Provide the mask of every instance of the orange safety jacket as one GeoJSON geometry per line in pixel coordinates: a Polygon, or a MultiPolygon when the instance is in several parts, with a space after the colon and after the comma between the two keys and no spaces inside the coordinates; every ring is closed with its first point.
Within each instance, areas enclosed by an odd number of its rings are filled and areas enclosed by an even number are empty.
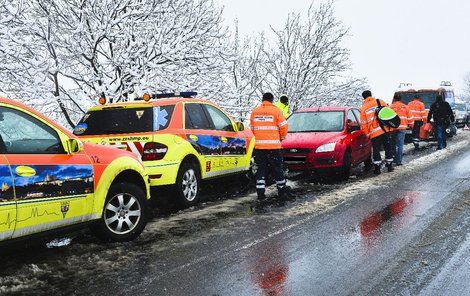
{"type": "Polygon", "coordinates": [[[255,137],[255,149],[281,149],[281,141],[287,136],[288,128],[288,124],[281,110],[272,103],[268,101],[263,101],[261,105],[254,109],[251,115],[250,122],[251,128],[255,137]]]}
{"type": "Polygon", "coordinates": [[[412,115],[412,120],[415,121],[419,121],[426,122],[427,120],[427,116],[425,106],[423,102],[422,102],[418,99],[413,99],[412,101],[408,103],[408,106],[412,115]]]}
{"type": "Polygon", "coordinates": [[[396,101],[392,103],[391,107],[397,114],[400,118],[401,119],[400,126],[396,129],[401,130],[406,130],[408,126],[409,127],[412,128],[414,124],[414,120],[413,119],[412,114],[408,106],[401,101],[396,101]]]}
{"type": "MultiPolygon", "coordinates": [[[[382,129],[376,117],[376,110],[378,106],[375,97],[369,97],[365,99],[365,100],[363,105],[361,109],[361,130],[371,139],[379,136],[385,133],[386,130],[388,132],[392,130],[386,126],[382,129]]],[[[379,100],[382,106],[388,106],[388,104],[379,98],[379,100]]]]}

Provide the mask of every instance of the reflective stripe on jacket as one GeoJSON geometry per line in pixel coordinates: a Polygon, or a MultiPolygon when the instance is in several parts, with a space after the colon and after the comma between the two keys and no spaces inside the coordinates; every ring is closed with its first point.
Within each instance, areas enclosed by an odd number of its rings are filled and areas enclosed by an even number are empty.
{"type": "Polygon", "coordinates": [[[263,101],[261,105],[254,109],[251,115],[250,122],[251,128],[255,137],[255,149],[281,149],[281,141],[287,136],[288,128],[288,124],[281,110],[273,104],[267,101],[263,101]]]}
{"type": "Polygon", "coordinates": [[[278,107],[282,112],[285,118],[289,117],[290,113],[290,110],[289,105],[286,105],[284,104],[280,101],[279,101],[274,104],[274,105],[278,107]]]}
{"type": "MultiPolygon", "coordinates": [[[[379,136],[386,132],[381,128],[379,123],[376,117],[376,110],[378,106],[375,97],[369,97],[365,99],[365,100],[363,105],[361,109],[361,128],[364,133],[371,139],[379,136]]],[[[388,106],[388,104],[379,98],[379,100],[382,106],[388,106]]],[[[391,129],[384,127],[387,132],[391,129]]]]}
{"type": "Polygon", "coordinates": [[[413,122],[414,121],[421,121],[426,122],[426,118],[427,116],[425,106],[423,102],[422,102],[418,99],[413,99],[412,101],[408,103],[408,106],[412,115],[413,122]]]}
{"type": "Polygon", "coordinates": [[[406,130],[408,126],[409,127],[412,128],[414,123],[414,121],[410,110],[408,106],[401,101],[397,101],[392,103],[391,107],[397,114],[400,118],[401,119],[400,126],[396,129],[401,130],[406,130]]]}

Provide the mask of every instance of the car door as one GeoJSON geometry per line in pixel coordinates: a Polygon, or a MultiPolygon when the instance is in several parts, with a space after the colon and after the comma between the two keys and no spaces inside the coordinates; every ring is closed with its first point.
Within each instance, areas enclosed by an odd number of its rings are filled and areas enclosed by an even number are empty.
{"type": "MultiPolygon", "coordinates": [[[[352,163],[357,163],[359,158],[360,158],[362,153],[361,140],[361,132],[360,130],[357,130],[353,131],[348,135],[350,143],[351,155],[352,159],[352,163]]],[[[351,124],[355,124],[357,125],[359,124],[357,119],[352,110],[351,109],[347,111],[347,125],[351,124]]]]}
{"type": "Polygon", "coordinates": [[[247,141],[245,134],[235,130],[234,122],[221,110],[215,106],[210,104],[204,104],[204,107],[212,123],[213,128],[220,137],[221,155],[217,163],[219,170],[215,173],[228,174],[238,172],[244,170],[247,165],[245,162],[246,161],[247,141]]]}
{"type": "MultiPolygon", "coordinates": [[[[360,161],[370,157],[372,144],[370,140],[366,134],[361,130],[359,131],[360,137],[359,136],[360,154],[360,161]]],[[[356,109],[352,109],[353,112],[356,118],[360,126],[361,124],[360,110],[356,109]]]]}
{"type": "MultiPolygon", "coordinates": [[[[1,186],[0,199],[0,241],[8,239],[12,237],[15,227],[16,223],[16,201],[14,196],[14,192],[13,181],[10,168],[4,155],[0,155],[0,182],[1,186]]],[[[3,141],[4,140],[0,139],[0,149],[4,154],[4,146],[3,141]]]]}
{"type": "Polygon", "coordinates": [[[41,119],[18,108],[9,106],[0,106],[0,134],[5,144],[5,156],[10,166],[13,180],[17,204],[16,227],[12,237],[19,237],[89,220],[92,207],[94,186],[93,167],[87,155],[83,152],[75,154],[68,154],[65,150],[58,131],[41,119]]]}
{"type": "Polygon", "coordinates": [[[214,172],[219,170],[219,162],[221,155],[221,137],[214,129],[210,119],[202,104],[196,102],[194,103],[185,103],[185,126],[186,138],[199,154],[202,159],[202,172],[203,178],[212,177],[214,172]]]}

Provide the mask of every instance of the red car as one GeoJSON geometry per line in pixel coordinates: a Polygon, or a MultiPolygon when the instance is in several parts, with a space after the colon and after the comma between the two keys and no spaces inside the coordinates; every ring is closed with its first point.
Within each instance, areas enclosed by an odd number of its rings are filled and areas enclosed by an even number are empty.
{"type": "Polygon", "coordinates": [[[349,177],[351,167],[364,162],[367,167],[371,167],[371,142],[365,134],[360,130],[360,110],[352,107],[315,107],[313,108],[301,109],[292,114],[288,119],[289,127],[289,132],[287,138],[282,142],[284,161],[290,171],[303,171],[316,174],[331,173],[338,174],[345,179],[349,177]]]}

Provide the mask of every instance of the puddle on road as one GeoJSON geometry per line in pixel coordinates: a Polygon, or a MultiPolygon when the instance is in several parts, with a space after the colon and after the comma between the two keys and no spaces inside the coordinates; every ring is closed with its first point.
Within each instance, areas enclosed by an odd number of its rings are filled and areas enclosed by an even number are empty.
{"type": "Polygon", "coordinates": [[[399,215],[402,215],[406,208],[412,205],[415,199],[418,197],[419,193],[417,192],[408,192],[410,193],[405,193],[403,197],[398,199],[392,203],[388,205],[380,211],[374,213],[362,220],[359,225],[360,233],[363,237],[370,237],[379,232],[383,224],[395,218],[398,218],[399,215]]]}

